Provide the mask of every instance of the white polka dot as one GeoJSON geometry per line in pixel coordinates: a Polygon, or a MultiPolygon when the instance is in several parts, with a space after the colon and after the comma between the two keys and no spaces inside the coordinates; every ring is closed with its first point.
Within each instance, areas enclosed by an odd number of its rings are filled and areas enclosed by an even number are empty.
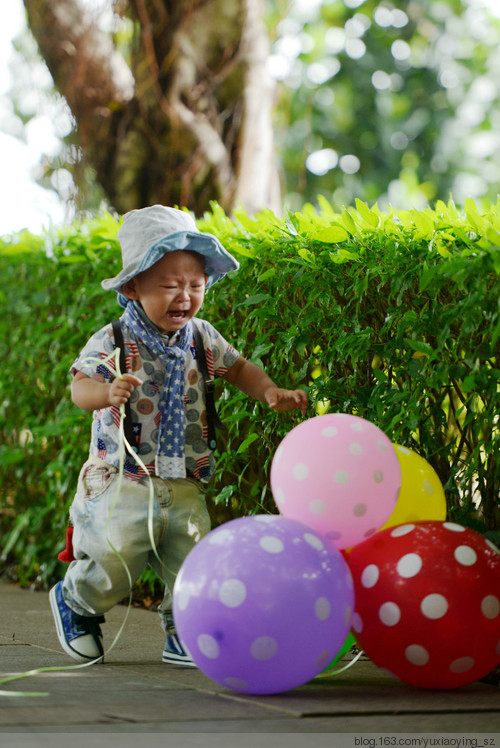
{"type": "Polygon", "coordinates": [[[286,503],[284,491],[280,488],[276,488],[273,492],[273,495],[276,503],[280,505],[284,505],[286,503]]]}
{"type": "Polygon", "coordinates": [[[428,481],[424,479],[422,486],[423,491],[428,495],[431,496],[434,494],[434,488],[432,484],[428,481]]]}
{"type": "Polygon", "coordinates": [[[352,626],[355,632],[360,634],[363,630],[363,622],[361,616],[356,612],[355,611],[352,617],[352,626]]]}
{"type": "Polygon", "coordinates": [[[322,500],[318,499],[314,499],[310,501],[308,506],[311,513],[317,515],[325,513],[326,509],[325,504],[322,500]]]}
{"type": "Polygon", "coordinates": [[[471,566],[475,564],[477,560],[477,555],[473,548],[469,546],[462,545],[457,547],[454,552],[454,557],[458,563],[464,566],[471,566]]]}
{"type": "Polygon", "coordinates": [[[233,677],[226,677],[223,682],[227,687],[237,690],[245,690],[249,688],[248,683],[244,680],[239,678],[233,677]]]}
{"type": "Polygon", "coordinates": [[[321,597],[316,600],[314,605],[315,613],[316,617],[320,620],[326,620],[330,615],[331,611],[331,607],[330,603],[327,598],[321,597]]]}
{"type": "Polygon", "coordinates": [[[264,636],[258,638],[253,641],[250,649],[252,657],[257,660],[262,661],[268,660],[275,656],[278,647],[277,642],[273,637],[264,636]]]}
{"type": "Polygon", "coordinates": [[[352,455],[357,456],[361,455],[363,453],[363,449],[360,443],[351,443],[349,447],[349,450],[352,455]]]}
{"type": "Polygon", "coordinates": [[[274,461],[278,461],[282,456],[284,451],[284,448],[282,444],[280,444],[276,450],[275,453],[274,457],[274,461]]]}
{"type": "Polygon", "coordinates": [[[331,530],[326,533],[326,537],[331,540],[338,540],[342,537],[342,533],[336,530],[331,530]]]}
{"type": "Polygon", "coordinates": [[[399,446],[396,446],[397,451],[401,452],[403,454],[409,455],[411,454],[411,450],[403,446],[397,445],[399,446]]]}
{"type": "Polygon", "coordinates": [[[353,511],[354,516],[359,517],[361,517],[365,515],[368,510],[368,509],[367,505],[363,503],[359,503],[354,506],[353,511]]]}
{"type": "Polygon", "coordinates": [[[181,587],[179,591],[177,592],[176,597],[176,601],[180,610],[185,611],[189,603],[190,597],[190,593],[188,589],[181,587]]]}
{"type": "Polygon", "coordinates": [[[321,432],[323,436],[328,438],[336,436],[338,433],[338,429],[333,426],[332,426],[324,428],[321,432]]]}
{"type": "Polygon", "coordinates": [[[433,593],[426,596],[422,601],[420,607],[422,613],[427,619],[436,620],[442,618],[446,613],[448,609],[448,602],[443,595],[437,593],[433,593]]]}
{"type": "Polygon", "coordinates": [[[218,643],[216,641],[211,635],[207,634],[202,634],[197,637],[197,643],[200,650],[202,654],[211,659],[215,659],[219,657],[220,652],[218,643]]]}
{"type": "Polygon", "coordinates": [[[304,539],[309,545],[318,550],[322,550],[324,547],[324,545],[320,538],[310,533],[304,533],[304,539]]]}
{"type": "Polygon", "coordinates": [[[411,578],[415,576],[420,572],[423,563],[421,558],[418,554],[410,553],[402,557],[397,564],[397,571],[399,575],[404,578],[411,578]]]}
{"type": "Polygon", "coordinates": [[[362,424],[358,422],[355,422],[351,424],[351,429],[354,431],[358,432],[362,432],[363,430],[363,424],[362,424]]]}
{"type": "Polygon", "coordinates": [[[390,536],[393,537],[400,537],[405,535],[411,532],[415,529],[415,524],[406,524],[404,525],[400,525],[396,527],[391,531],[390,536]]]}
{"type": "Polygon", "coordinates": [[[383,441],[379,440],[377,442],[377,448],[380,449],[378,450],[383,452],[387,451],[387,443],[383,441]]]}
{"type": "Polygon", "coordinates": [[[489,595],[484,597],[481,603],[481,611],[484,616],[489,619],[494,619],[499,615],[500,611],[500,601],[495,595],[489,595]]]}
{"type": "Polygon", "coordinates": [[[229,541],[233,536],[231,531],[227,529],[222,529],[220,530],[212,531],[208,537],[208,542],[211,544],[222,545],[229,541]]]}
{"type": "Polygon", "coordinates": [[[426,665],[429,661],[430,657],[428,651],[423,647],[417,644],[414,644],[407,647],[405,651],[405,656],[408,661],[413,665],[422,666],[426,665]]]}
{"type": "Polygon", "coordinates": [[[273,536],[265,536],[260,539],[259,544],[261,548],[265,551],[269,553],[276,554],[281,553],[284,549],[284,545],[282,541],[278,538],[273,536]]]}
{"type": "Polygon", "coordinates": [[[384,478],[384,476],[383,471],[379,470],[375,470],[373,474],[373,478],[375,482],[379,484],[383,482],[384,478]]]}
{"type": "Polygon", "coordinates": [[[315,661],[315,667],[323,669],[325,667],[333,660],[332,656],[329,650],[323,650],[320,654],[315,661]]]}
{"type": "Polygon", "coordinates": [[[303,481],[308,477],[309,473],[309,469],[307,465],[303,463],[297,463],[293,468],[292,473],[294,478],[298,481],[303,481]]]}
{"type": "Polygon", "coordinates": [[[465,657],[459,658],[453,661],[449,666],[449,670],[454,673],[463,673],[468,671],[474,666],[475,662],[474,658],[466,656],[465,657]]]}
{"type": "Polygon", "coordinates": [[[335,473],[334,479],[337,484],[347,484],[350,478],[348,471],[340,470],[335,473]]]}
{"type": "Polygon", "coordinates": [[[455,523],[448,522],[444,522],[442,526],[448,530],[455,532],[465,532],[466,528],[462,526],[455,523]]]}
{"type": "Polygon", "coordinates": [[[500,555],[500,550],[493,542],[488,539],[485,540],[487,541],[485,541],[489,548],[490,548],[495,552],[500,555]]]}
{"type": "Polygon", "coordinates": [[[230,608],[235,608],[240,606],[246,598],[247,592],[245,584],[241,581],[237,579],[229,579],[222,582],[219,592],[219,599],[222,604],[230,608]]]}
{"type": "Polygon", "coordinates": [[[369,564],[363,571],[361,575],[361,583],[363,587],[368,588],[372,588],[376,584],[378,580],[380,575],[379,568],[374,564],[369,564]]]}
{"type": "Polygon", "coordinates": [[[400,609],[396,603],[392,602],[383,603],[379,609],[379,617],[382,623],[387,626],[392,626],[396,625],[399,621],[401,617],[401,613],[400,609]]]}

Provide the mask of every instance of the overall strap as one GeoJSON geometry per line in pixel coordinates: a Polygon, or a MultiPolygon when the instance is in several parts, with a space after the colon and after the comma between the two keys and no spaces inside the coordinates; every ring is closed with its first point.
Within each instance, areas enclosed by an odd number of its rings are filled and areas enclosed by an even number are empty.
{"type": "MultiPolygon", "coordinates": [[[[210,378],[202,336],[198,328],[193,324],[193,334],[198,366],[205,385],[207,420],[208,438],[208,443],[211,450],[215,449],[216,445],[216,428],[225,429],[218,416],[215,406],[214,394],[215,386],[214,381],[210,378]]],[[[115,347],[120,349],[119,361],[122,374],[127,372],[123,337],[120,319],[116,319],[112,322],[112,326],[114,337],[115,347]]],[[[124,430],[126,439],[135,452],[138,452],[138,447],[133,430],[131,416],[130,400],[126,400],[125,411],[124,430]]]]}
{"type": "MultiPolygon", "coordinates": [[[[114,337],[114,347],[120,349],[119,357],[120,369],[122,374],[127,373],[124,342],[120,319],[116,319],[112,322],[112,326],[114,337]]],[[[139,452],[132,425],[130,399],[125,402],[125,411],[124,430],[125,436],[132,449],[137,453],[139,452]]]]}
{"type": "Polygon", "coordinates": [[[220,429],[225,429],[218,416],[215,406],[214,395],[215,385],[209,374],[208,369],[205,350],[201,333],[197,327],[193,323],[193,332],[197,363],[205,385],[206,403],[208,438],[208,443],[211,450],[215,449],[216,445],[216,427],[220,429]]]}

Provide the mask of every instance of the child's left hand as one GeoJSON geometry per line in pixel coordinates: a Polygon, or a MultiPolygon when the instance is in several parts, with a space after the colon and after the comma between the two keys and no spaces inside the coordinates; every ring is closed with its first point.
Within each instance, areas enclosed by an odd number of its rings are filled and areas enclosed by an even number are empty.
{"type": "Polygon", "coordinates": [[[299,409],[306,416],[308,401],[308,397],[306,392],[302,390],[289,390],[276,387],[269,387],[264,394],[265,400],[271,409],[282,411],[287,411],[295,409],[299,409]]]}

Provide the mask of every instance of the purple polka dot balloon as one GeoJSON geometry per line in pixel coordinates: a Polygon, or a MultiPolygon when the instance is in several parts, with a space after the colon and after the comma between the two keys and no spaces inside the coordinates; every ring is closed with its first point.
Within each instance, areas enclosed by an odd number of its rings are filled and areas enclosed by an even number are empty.
{"type": "Polygon", "coordinates": [[[328,537],[336,547],[343,549],[352,547],[364,541],[382,527],[395,508],[401,484],[401,470],[394,446],[384,432],[372,423],[360,417],[337,413],[315,417],[303,422],[291,430],[281,442],[273,458],[270,477],[272,493],[276,504],[282,515],[305,523],[328,537]]]}
{"type": "Polygon", "coordinates": [[[229,689],[252,694],[268,694],[286,691],[308,682],[328,665],[340,650],[350,629],[354,600],[352,577],[342,554],[313,529],[297,521],[275,515],[258,515],[233,520],[212,531],[195,546],[183,563],[174,586],[173,609],[177,631],[195,663],[204,674],[229,689]]]}

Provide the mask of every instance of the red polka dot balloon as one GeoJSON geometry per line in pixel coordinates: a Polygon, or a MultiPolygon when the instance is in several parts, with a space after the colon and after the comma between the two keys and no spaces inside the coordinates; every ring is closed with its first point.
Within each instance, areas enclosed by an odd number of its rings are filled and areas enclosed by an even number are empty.
{"type": "Polygon", "coordinates": [[[355,585],[356,610],[353,619],[353,629],[359,644],[376,665],[390,672],[405,683],[423,688],[450,689],[474,682],[489,673],[500,661],[500,552],[492,543],[476,532],[451,522],[428,521],[387,528],[351,550],[347,557],[355,585]]]}

